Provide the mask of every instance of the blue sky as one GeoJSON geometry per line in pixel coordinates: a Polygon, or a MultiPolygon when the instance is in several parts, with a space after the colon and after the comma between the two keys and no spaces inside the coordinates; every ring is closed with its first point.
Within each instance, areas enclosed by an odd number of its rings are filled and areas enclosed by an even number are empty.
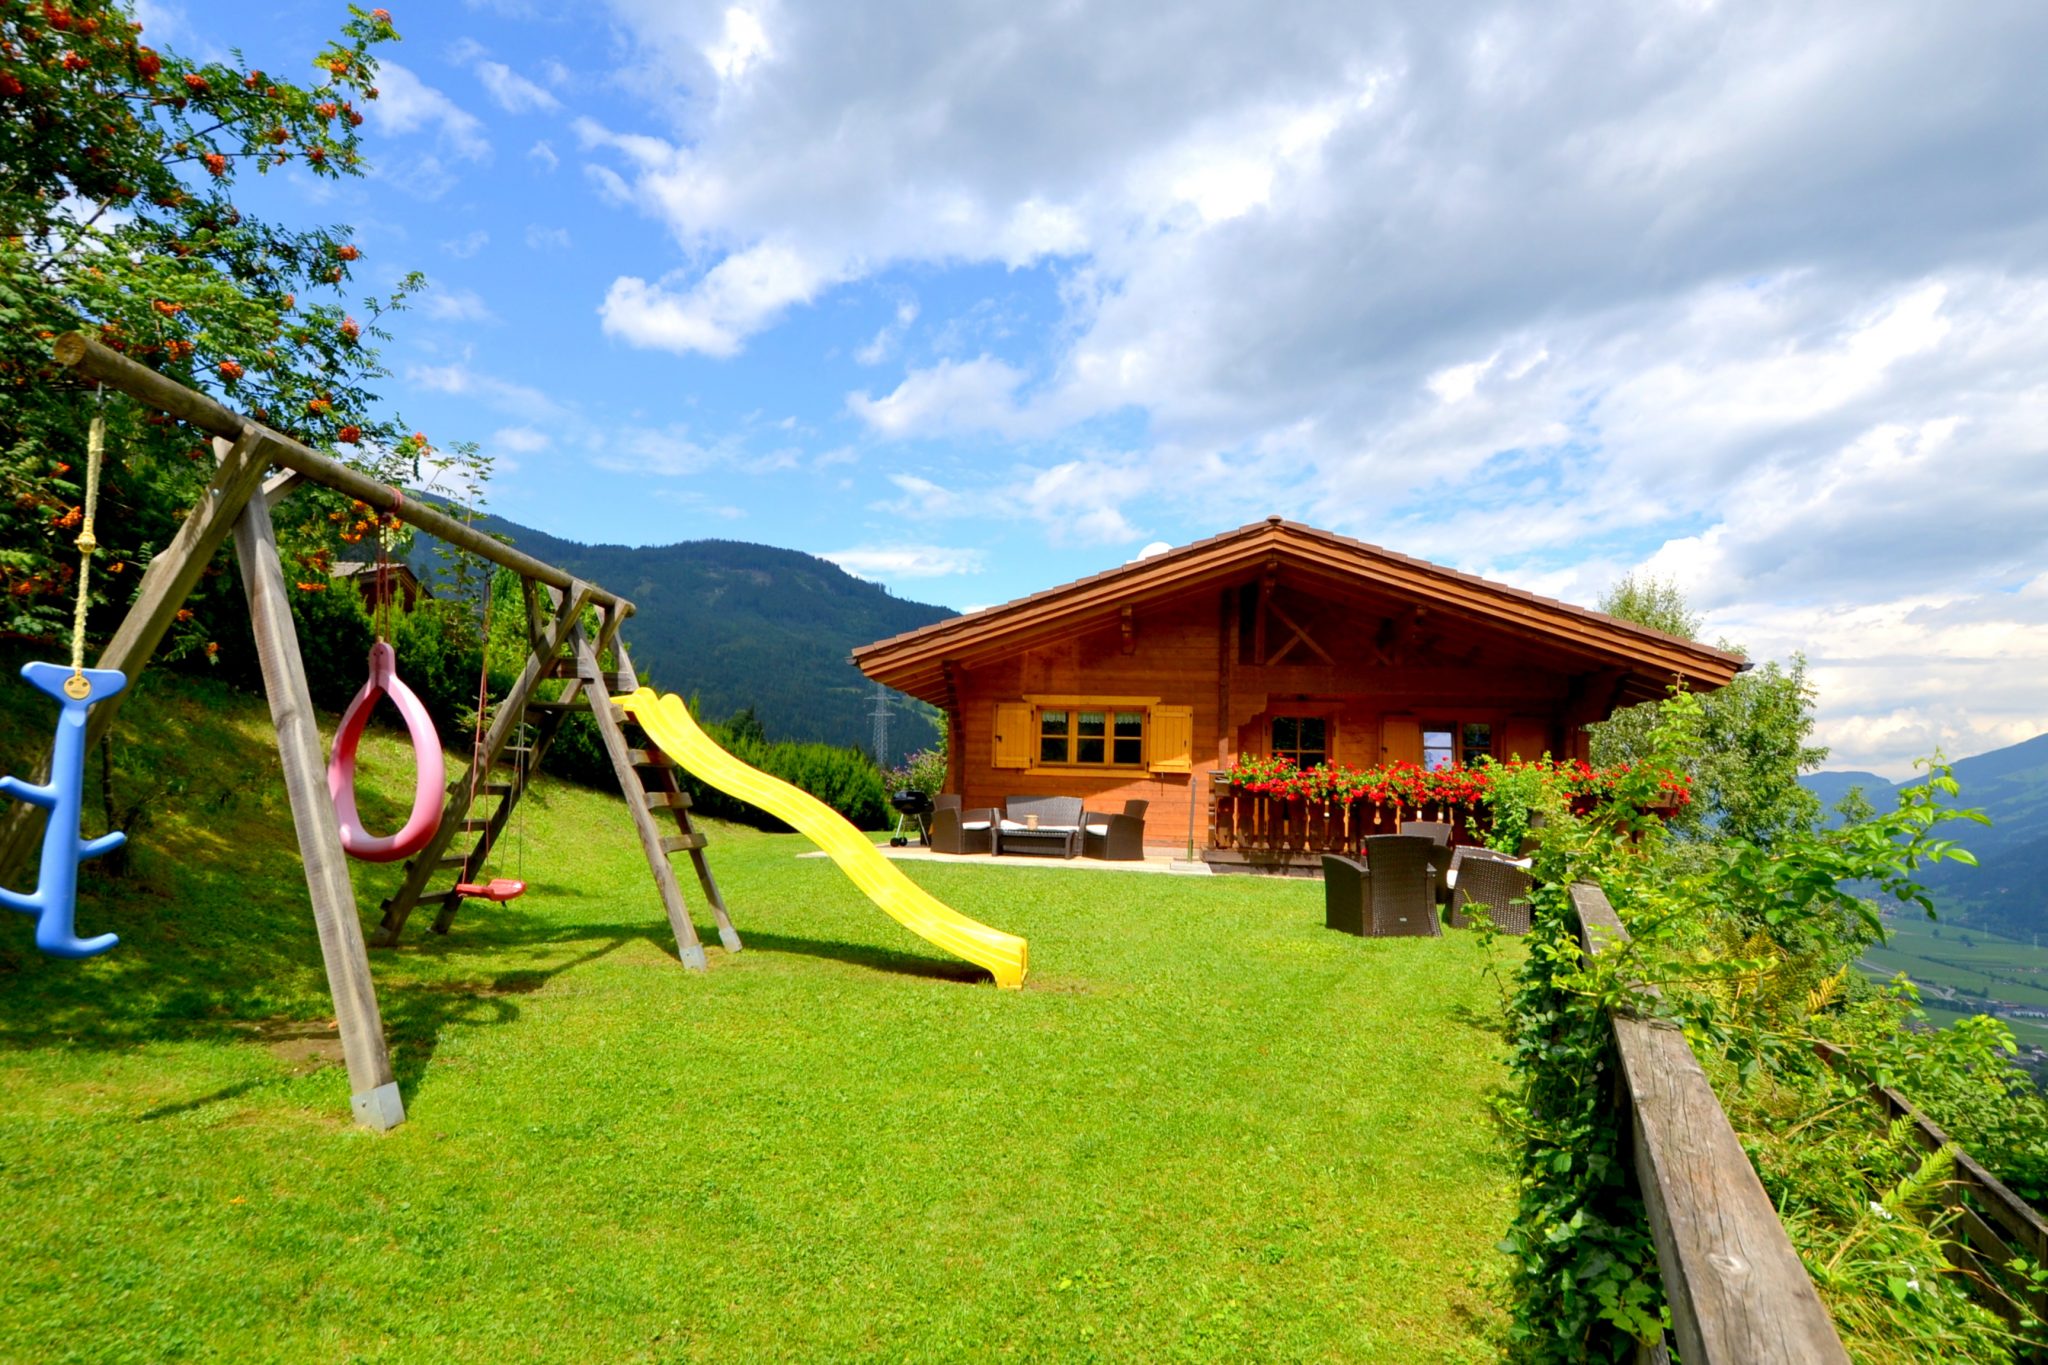
{"type": "MultiPolygon", "coordinates": [[[[1809,655],[1833,765],[1903,775],[1916,753],[1971,754],[2048,730],[2048,388],[2048,157],[2042,149],[2048,13],[2031,4],[1285,5],[1095,6],[895,5],[474,0],[392,8],[398,29],[367,130],[371,178],[341,185],[279,180],[254,191],[260,212],[354,224],[372,283],[418,268],[432,281],[386,349],[391,405],[438,441],[477,440],[500,461],[493,510],[563,537],[642,543],[725,536],[821,553],[903,596],[965,608],[1009,598],[1276,513],[1582,603],[1632,568],[1677,579],[1718,634],[1768,658],[1809,655]]],[[[238,45],[255,64],[290,71],[338,24],[338,5],[152,0],[140,10],[153,40],[201,57],[238,45]]]]}

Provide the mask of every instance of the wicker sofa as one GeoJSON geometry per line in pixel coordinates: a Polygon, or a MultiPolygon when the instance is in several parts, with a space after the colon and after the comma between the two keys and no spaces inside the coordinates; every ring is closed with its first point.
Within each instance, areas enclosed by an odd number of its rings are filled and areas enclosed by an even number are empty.
{"type": "Polygon", "coordinates": [[[1009,796],[993,829],[994,853],[999,856],[1006,854],[1028,854],[1074,858],[1081,852],[1082,828],[1085,812],[1081,798],[1052,796],[1009,796]]]}

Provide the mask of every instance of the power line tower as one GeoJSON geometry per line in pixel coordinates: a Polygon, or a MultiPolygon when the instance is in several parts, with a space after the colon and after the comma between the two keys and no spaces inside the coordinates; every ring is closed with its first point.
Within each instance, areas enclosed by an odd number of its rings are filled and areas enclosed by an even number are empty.
{"type": "Polygon", "coordinates": [[[879,767],[889,767],[889,752],[888,748],[891,714],[891,706],[888,689],[877,680],[874,697],[874,708],[871,714],[873,724],[872,739],[874,758],[879,767]]]}

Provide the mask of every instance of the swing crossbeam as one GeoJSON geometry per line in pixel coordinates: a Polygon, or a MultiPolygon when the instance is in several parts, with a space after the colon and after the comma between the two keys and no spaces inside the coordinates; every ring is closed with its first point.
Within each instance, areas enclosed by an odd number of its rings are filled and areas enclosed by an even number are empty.
{"type": "MultiPolygon", "coordinates": [[[[619,633],[633,603],[484,534],[138,363],[77,332],[57,338],[53,354],[71,370],[214,436],[215,475],[177,533],[147,566],[133,602],[97,663],[134,681],[153,657],[177,612],[229,535],[233,535],[358,1121],[381,1132],[405,1120],[404,1104],[393,1072],[336,815],[272,522],[272,512],[308,480],[333,489],[518,575],[528,611],[527,633],[533,652],[474,761],[483,776],[500,763],[525,720],[536,684],[566,659],[596,719],[687,966],[707,965],[649,808],[669,807],[688,835],[687,801],[657,800],[636,774],[643,750],[628,750],[606,688],[634,676],[619,633]],[[580,616],[587,605],[602,610],[595,643],[581,631],[580,616]],[[556,609],[552,624],[543,624],[538,598],[543,590],[556,609]],[[597,661],[612,651],[618,670],[601,673],[597,661]],[[272,466],[286,471],[265,484],[272,466]]],[[[450,859],[446,846],[466,820],[472,785],[468,775],[451,785],[441,835],[409,865],[406,885],[414,898],[437,866],[461,866],[436,927],[443,929],[464,896],[496,900],[516,895],[514,878],[478,879],[489,844],[450,859]]],[[[533,726],[536,734],[512,782],[479,781],[476,791],[499,797],[484,838],[494,841],[567,708],[549,708],[533,726]]],[[[38,811],[18,801],[0,819],[0,884],[16,870],[36,841],[38,811]]],[[[688,849],[728,950],[741,947],[696,837],[688,849]]],[[[96,745],[111,727],[125,691],[94,704],[85,723],[84,745],[96,745]]],[[[405,915],[392,924],[387,904],[386,932],[394,940],[405,915]]],[[[673,770],[662,768],[666,792],[676,792],[673,770]]],[[[48,781],[47,756],[31,780],[48,781]]]]}

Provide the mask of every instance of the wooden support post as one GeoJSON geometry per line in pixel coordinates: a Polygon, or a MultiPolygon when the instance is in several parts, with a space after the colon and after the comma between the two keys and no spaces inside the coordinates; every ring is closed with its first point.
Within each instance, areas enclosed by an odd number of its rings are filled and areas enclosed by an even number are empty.
{"type": "Polygon", "coordinates": [[[236,550],[252,620],[254,637],[277,736],[280,757],[348,1072],[356,1120],[378,1131],[388,1130],[405,1120],[403,1102],[391,1066],[338,825],[326,787],[324,759],[267,502],[247,505],[235,524],[236,550]]]}
{"type": "MultiPolygon", "coordinates": [[[[257,428],[250,427],[232,444],[218,439],[214,444],[220,463],[208,485],[172,540],[150,560],[138,586],[136,598],[95,666],[120,671],[130,679],[129,689],[93,706],[89,714],[85,744],[90,754],[108,731],[123,702],[135,693],[134,683],[149,662],[184,601],[234,527],[236,520],[259,486],[267,468],[257,428]]],[[[35,847],[41,836],[42,811],[26,802],[14,802],[0,826],[0,869],[10,880],[21,858],[35,847]]],[[[30,780],[47,781],[48,753],[30,780]]]]}
{"type": "Polygon", "coordinates": [[[596,727],[653,875],[684,966],[694,971],[708,971],[708,958],[687,911],[663,838],[647,807],[642,786],[624,738],[619,719],[622,712],[613,705],[601,682],[596,657],[587,638],[577,626],[572,632],[579,672],[591,701],[596,727]]]}

